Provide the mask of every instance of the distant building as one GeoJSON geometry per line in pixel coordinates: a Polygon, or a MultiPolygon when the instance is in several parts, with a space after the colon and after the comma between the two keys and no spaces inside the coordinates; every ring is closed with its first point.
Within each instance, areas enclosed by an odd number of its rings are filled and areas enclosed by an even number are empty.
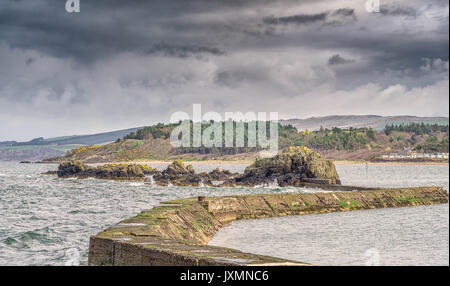
{"type": "Polygon", "coordinates": [[[418,153],[406,148],[405,149],[400,151],[396,153],[391,153],[387,155],[382,155],[381,158],[385,160],[414,159],[420,158],[439,159],[449,159],[449,153],[418,153]]]}

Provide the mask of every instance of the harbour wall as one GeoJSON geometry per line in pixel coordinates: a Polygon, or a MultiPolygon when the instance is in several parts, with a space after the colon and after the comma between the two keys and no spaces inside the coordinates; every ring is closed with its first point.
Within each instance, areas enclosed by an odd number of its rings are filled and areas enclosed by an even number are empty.
{"type": "Polygon", "coordinates": [[[124,220],[113,226],[90,238],[89,255],[89,265],[191,266],[200,265],[310,265],[307,263],[242,252],[234,249],[206,245],[220,228],[235,220],[311,214],[381,208],[402,207],[449,203],[449,194],[441,187],[418,187],[410,188],[311,193],[261,194],[218,197],[197,197],[164,202],[159,206],[143,211],[135,217],[124,220]]]}

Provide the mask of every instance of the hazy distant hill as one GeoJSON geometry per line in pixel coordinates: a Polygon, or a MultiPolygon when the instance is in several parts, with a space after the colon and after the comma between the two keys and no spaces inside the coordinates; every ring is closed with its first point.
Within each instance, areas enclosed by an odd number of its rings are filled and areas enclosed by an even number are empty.
{"type": "Polygon", "coordinates": [[[435,123],[443,125],[449,125],[449,117],[427,117],[405,116],[389,116],[367,115],[332,115],[334,116],[314,117],[303,119],[298,119],[280,120],[280,123],[284,125],[290,124],[297,128],[299,131],[310,130],[310,131],[319,130],[321,126],[324,128],[330,128],[337,127],[341,128],[354,127],[370,127],[380,131],[388,124],[405,124],[413,122],[418,123],[427,123],[431,124],[435,123]]]}
{"type": "Polygon", "coordinates": [[[133,128],[109,132],[87,135],[80,135],[57,137],[45,139],[41,137],[26,142],[8,141],[0,142],[0,160],[13,161],[19,161],[23,160],[32,161],[41,160],[45,158],[64,155],[65,152],[74,148],[80,147],[82,145],[92,145],[105,144],[116,140],[132,132],[136,132],[139,128],[133,128]]]}
{"type": "Polygon", "coordinates": [[[63,145],[72,144],[93,145],[112,142],[132,132],[135,132],[142,127],[137,127],[133,128],[115,131],[109,132],[100,133],[88,135],[79,135],[66,137],[45,139],[51,144],[63,145]]]}
{"type": "Polygon", "coordinates": [[[30,140],[25,142],[9,141],[0,142],[0,146],[33,146],[56,145],[68,145],[72,144],[85,145],[91,145],[102,144],[112,142],[118,139],[118,138],[122,138],[129,133],[134,132],[142,127],[135,127],[137,128],[132,128],[108,132],[86,135],[81,135],[65,136],[50,138],[45,139],[41,137],[30,140]]]}
{"type": "Polygon", "coordinates": [[[0,161],[39,161],[45,158],[64,155],[66,153],[61,150],[51,148],[48,146],[25,146],[28,148],[14,147],[5,147],[7,148],[0,147],[0,161]]]}

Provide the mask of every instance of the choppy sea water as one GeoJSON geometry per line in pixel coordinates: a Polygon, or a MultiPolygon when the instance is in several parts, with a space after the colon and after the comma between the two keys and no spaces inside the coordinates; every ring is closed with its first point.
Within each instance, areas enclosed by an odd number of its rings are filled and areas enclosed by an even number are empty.
{"type": "MultiPolygon", "coordinates": [[[[41,175],[42,172],[56,169],[57,165],[37,164],[22,164],[11,162],[0,162],[0,265],[63,265],[67,263],[87,265],[89,237],[114,224],[121,220],[135,215],[144,209],[148,209],[162,201],[200,195],[216,196],[236,194],[293,192],[315,192],[319,190],[308,189],[268,187],[264,188],[159,187],[137,182],[121,182],[93,179],[59,179],[52,175],[41,175]]],[[[289,242],[316,241],[322,237],[326,240],[326,235],[319,235],[324,230],[311,222],[307,223],[309,231],[298,237],[298,224],[305,225],[300,219],[320,220],[327,229],[334,228],[336,224],[326,224],[328,215],[279,218],[289,220],[284,222],[286,236],[283,241],[270,236],[271,231],[280,226],[280,222],[269,223],[273,220],[260,220],[267,224],[261,231],[261,239],[255,240],[251,236],[239,238],[241,245],[234,245],[229,236],[237,238],[238,233],[232,233],[228,227],[220,231],[214,241],[223,242],[225,246],[241,249],[247,245],[255,246],[254,252],[316,263],[309,250],[306,258],[303,252],[294,257],[287,257],[299,244],[289,244],[289,242]],[[270,243],[272,252],[268,252],[265,243],[270,243]]],[[[394,187],[399,186],[443,185],[448,189],[448,166],[421,165],[388,166],[370,165],[368,175],[363,165],[337,165],[338,171],[345,184],[394,187]]],[[[388,209],[386,214],[375,213],[371,216],[374,211],[360,212],[353,212],[356,221],[368,221],[364,217],[393,219],[397,216],[402,217],[404,222],[415,226],[419,219],[436,230],[437,235],[410,236],[403,228],[392,229],[392,235],[412,247],[415,243],[426,240],[430,241],[430,236],[437,238],[433,245],[446,255],[448,264],[448,205],[425,207],[415,217],[402,212],[417,208],[388,209]]],[[[358,241],[369,241],[371,234],[357,229],[349,229],[352,235],[333,237],[335,245],[351,245],[358,241]]],[[[228,226],[241,228],[240,233],[250,233],[243,231],[257,221],[244,221],[228,226]]],[[[246,165],[220,165],[220,167],[236,172],[242,172],[246,165]]],[[[218,165],[194,165],[198,171],[211,170],[218,165]]],[[[383,232],[382,224],[370,224],[374,231],[383,232]]],[[[427,264],[440,264],[441,258],[425,260],[427,264]]],[[[347,250],[336,248],[336,255],[344,255],[347,250]]],[[[396,265],[406,261],[410,264],[415,264],[408,260],[394,259],[396,265]]],[[[152,166],[164,169],[164,164],[152,166]]],[[[345,260],[341,260],[342,264],[353,264],[345,260]]],[[[432,253],[425,248],[422,252],[428,254],[432,253]]],[[[317,255],[323,249],[317,248],[317,255]]],[[[345,221],[344,217],[335,221],[345,221]]],[[[391,241],[386,238],[386,246],[391,241]]],[[[379,255],[384,259],[384,252],[379,255]]],[[[312,247],[305,244],[301,247],[312,247]]]]}
{"type": "Polygon", "coordinates": [[[311,263],[315,265],[449,265],[449,218],[448,205],[433,205],[402,208],[365,210],[359,211],[323,214],[241,221],[234,222],[219,231],[209,244],[234,248],[246,252],[261,254],[311,263]]]}
{"type": "MultiPolygon", "coordinates": [[[[449,265],[449,204],[438,205],[368,210],[348,212],[274,218],[255,220],[236,221],[221,229],[209,243],[210,245],[225,246],[247,252],[273,256],[320,265],[449,265]]],[[[338,172],[344,184],[363,186],[394,187],[437,185],[449,190],[449,167],[442,165],[370,165],[367,171],[364,165],[337,165],[338,172]]]]}

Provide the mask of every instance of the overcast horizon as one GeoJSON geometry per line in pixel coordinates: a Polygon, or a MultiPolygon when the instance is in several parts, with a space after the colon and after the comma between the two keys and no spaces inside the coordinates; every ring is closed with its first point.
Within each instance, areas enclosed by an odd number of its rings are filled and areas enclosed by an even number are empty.
{"type": "Polygon", "coordinates": [[[185,0],[159,1],[81,0],[81,12],[68,14],[65,10],[65,1],[47,0],[0,0],[0,141],[11,140],[25,141],[37,137],[50,137],[78,134],[89,134],[148,125],[159,122],[168,122],[172,113],[178,111],[192,112],[192,104],[201,103],[203,111],[230,112],[278,112],[280,119],[303,118],[333,115],[353,115],[370,114],[386,116],[404,115],[449,117],[449,95],[449,4],[448,0],[381,1],[380,13],[371,13],[366,10],[366,0],[337,0],[333,1],[307,0],[250,1],[240,0],[185,0]]]}
{"type": "MultiPolygon", "coordinates": [[[[53,136],[44,136],[26,137],[23,139],[18,140],[15,138],[6,138],[0,141],[1,142],[11,141],[26,142],[38,138],[42,137],[46,139],[57,138],[55,137],[73,136],[96,135],[94,134],[106,133],[123,130],[130,129],[138,128],[154,124],[161,123],[169,123],[169,119],[166,121],[156,121],[151,124],[146,124],[138,126],[130,126],[118,129],[119,128],[114,128],[85,133],[63,133],[53,136]]],[[[324,116],[313,116],[306,118],[293,118],[281,119],[279,120],[306,119],[336,116],[379,116],[381,115],[367,114],[351,114],[345,115],[347,114],[335,115],[331,114],[324,116]]],[[[449,119],[449,116],[430,116],[433,118],[444,118],[449,119]]],[[[402,114],[393,116],[400,116],[398,117],[407,116],[411,115],[400,115],[402,114]]],[[[191,116],[193,112],[186,112],[191,116]]],[[[417,118],[430,118],[428,117],[419,117],[417,118]]],[[[268,113],[266,117],[269,117],[268,113]]],[[[224,115],[220,114],[222,116],[224,115]]]]}

